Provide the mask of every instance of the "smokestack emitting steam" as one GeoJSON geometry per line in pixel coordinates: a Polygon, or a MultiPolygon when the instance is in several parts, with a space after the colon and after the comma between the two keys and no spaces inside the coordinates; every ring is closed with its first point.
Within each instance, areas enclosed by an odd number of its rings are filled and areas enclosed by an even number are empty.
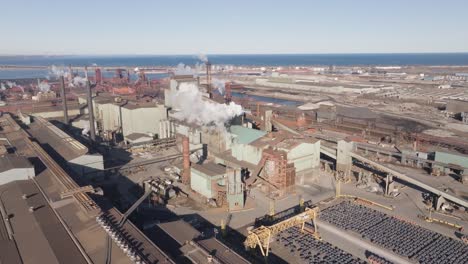
{"type": "Polygon", "coordinates": [[[191,172],[190,165],[190,147],[189,140],[188,136],[183,136],[182,139],[183,162],[183,167],[182,182],[185,184],[190,185],[191,172]]]}
{"type": "Polygon", "coordinates": [[[60,77],[60,84],[62,103],[64,115],[64,122],[67,126],[69,123],[68,110],[67,106],[67,102],[65,90],[65,80],[63,75],[61,76],[60,77]]]}
{"type": "Polygon", "coordinates": [[[92,141],[95,141],[96,139],[95,129],[94,120],[93,105],[92,98],[92,94],[90,82],[89,83],[87,69],[85,66],[86,92],[87,90],[87,101],[88,109],[89,121],[90,127],[89,125],[90,131],[90,137],[92,141]]]}
{"type": "Polygon", "coordinates": [[[203,95],[203,93],[199,90],[197,85],[193,83],[180,83],[179,89],[171,94],[170,101],[173,108],[177,111],[174,115],[174,117],[199,126],[224,130],[227,123],[234,117],[239,116],[243,113],[242,107],[232,102],[228,104],[220,104],[207,99],[203,95]]]}
{"type": "Polygon", "coordinates": [[[208,59],[206,55],[202,53],[201,52],[198,56],[198,59],[204,63],[206,64],[208,61],[208,59]]]}

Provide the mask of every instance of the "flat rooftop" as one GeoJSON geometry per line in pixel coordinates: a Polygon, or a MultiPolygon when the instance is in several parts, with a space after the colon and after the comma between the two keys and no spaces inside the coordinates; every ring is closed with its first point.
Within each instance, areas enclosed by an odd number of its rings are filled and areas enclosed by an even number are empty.
{"type": "Polygon", "coordinates": [[[192,169],[199,171],[209,176],[215,176],[222,175],[226,173],[226,167],[223,166],[215,163],[213,162],[205,162],[207,163],[199,164],[192,164],[192,169]]]}
{"type": "MultiPolygon", "coordinates": [[[[14,237],[21,260],[25,263],[86,263],[85,259],[76,246],[50,207],[38,188],[30,179],[26,181],[17,181],[0,186],[1,199],[7,213],[10,217],[10,221],[14,237]],[[27,199],[22,198],[23,194],[28,195],[27,199]],[[29,208],[35,208],[32,213],[29,208]]],[[[4,252],[4,250],[12,249],[12,246],[6,248],[0,247],[0,256],[11,256],[12,252],[4,252]]]]}
{"type": "Polygon", "coordinates": [[[69,161],[88,153],[88,148],[72,137],[57,127],[46,120],[40,117],[35,117],[33,122],[29,126],[30,129],[28,131],[33,136],[42,144],[47,144],[51,146],[56,152],[66,160],[69,161]]]}

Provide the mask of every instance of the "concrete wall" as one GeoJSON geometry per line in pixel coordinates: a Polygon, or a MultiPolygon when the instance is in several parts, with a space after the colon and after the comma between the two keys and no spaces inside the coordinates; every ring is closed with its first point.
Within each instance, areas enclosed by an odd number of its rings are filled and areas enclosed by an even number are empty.
{"type": "Polygon", "coordinates": [[[348,142],[343,140],[339,140],[337,146],[337,157],[336,164],[337,168],[336,169],[337,171],[341,171],[343,172],[345,176],[349,176],[352,165],[352,159],[350,155],[351,152],[355,150],[355,146],[354,142],[348,142]]]}
{"type": "Polygon", "coordinates": [[[233,143],[231,147],[232,152],[232,156],[241,161],[245,161],[256,165],[260,161],[262,156],[263,148],[257,147],[247,144],[245,144],[233,143]]]}
{"type": "Polygon", "coordinates": [[[320,142],[318,141],[315,143],[302,143],[292,149],[288,153],[288,162],[293,162],[295,166],[297,172],[299,172],[315,168],[319,168],[320,162],[320,142]]]}
{"type": "Polygon", "coordinates": [[[468,101],[454,100],[450,100],[447,104],[446,111],[450,113],[454,113],[455,114],[463,112],[468,112],[468,101]]]}
{"type": "Polygon", "coordinates": [[[191,172],[191,187],[193,190],[207,198],[213,198],[211,188],[211,181],[210,181],[208,176],[203,173],[196,170],[195,171],[192,167],[191,172]]]}
{"type": "Polygon", "coordinates": [[[26,180],[30,178],[35,177],[35,172],[34,168],[15,168],[0,173],[0,185],[6,184],[13,181],[22,180],[26,180]]]}
{"type": "Polygon", "coordinates": [[[122,108],[122,121],[123,135],[125,136],[134,133],[147,133],[158,134],[160,131],[160,121],[167,119],[167,115],[166,108],[162,105],[158,105],[154,107],[149,107],[132,109],[122,108]]]}
{"type": "Polygon", "coordinates": [[[240,210],[244,208],[244,193],[242,192],[243,193],[233,194],[228,194],[227,197],[228,206],[230,211],[240,210]]]}
{"type": "Polygon", "coordinates": [[[211,152],[216,153],[220,153],[225,151],[231,148],[231,134],[223,131],[202,131],[201,136],[202,143],[208,145],[208,151],[211,152]]]}
{"type": "Polygon", "coordinates": [[[98,119],[101,123],[103,131],[111,130],[112,131],[117,130],[120,126],[120,113],[119,106],[111,103],[101,104],[96,104],[95,102],[94,106],[95,110],[95,115],[97,121],[98,119]]]}

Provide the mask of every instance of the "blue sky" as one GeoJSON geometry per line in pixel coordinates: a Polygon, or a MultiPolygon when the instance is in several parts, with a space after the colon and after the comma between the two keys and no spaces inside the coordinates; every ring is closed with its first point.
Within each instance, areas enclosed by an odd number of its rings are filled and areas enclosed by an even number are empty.
{"type": "Polygon", "coordinates": [[[82,0],[78,1],[64,0],[0,0],[0,54],[177,54],[196,54],[201,52],[211,54],[300,53],[385,53],[408,52],[468,52],[468,1],[394,0],[301,0],[276,1],[256,0],[201,0],[195,1],[183,0],[125,0],[82,0]]]}

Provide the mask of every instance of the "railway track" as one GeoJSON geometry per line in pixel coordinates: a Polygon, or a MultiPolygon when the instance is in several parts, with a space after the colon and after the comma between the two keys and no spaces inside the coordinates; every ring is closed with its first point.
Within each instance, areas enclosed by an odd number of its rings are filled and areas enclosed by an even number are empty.
{"type": "MultiPolygon", "coordinates": [[[[33,150],[35,151],[39,158],[50,170],[57,180],[64,186],[67,191],[80,187],[52,158],[43,150],[38,143],[28,140],[33,150]]],[[[91,213],[96,212],[100,210],[99,206],[85,193],[76,193],[72,195],[76,201],[81,205],[86,212],[91,213]]]]}

